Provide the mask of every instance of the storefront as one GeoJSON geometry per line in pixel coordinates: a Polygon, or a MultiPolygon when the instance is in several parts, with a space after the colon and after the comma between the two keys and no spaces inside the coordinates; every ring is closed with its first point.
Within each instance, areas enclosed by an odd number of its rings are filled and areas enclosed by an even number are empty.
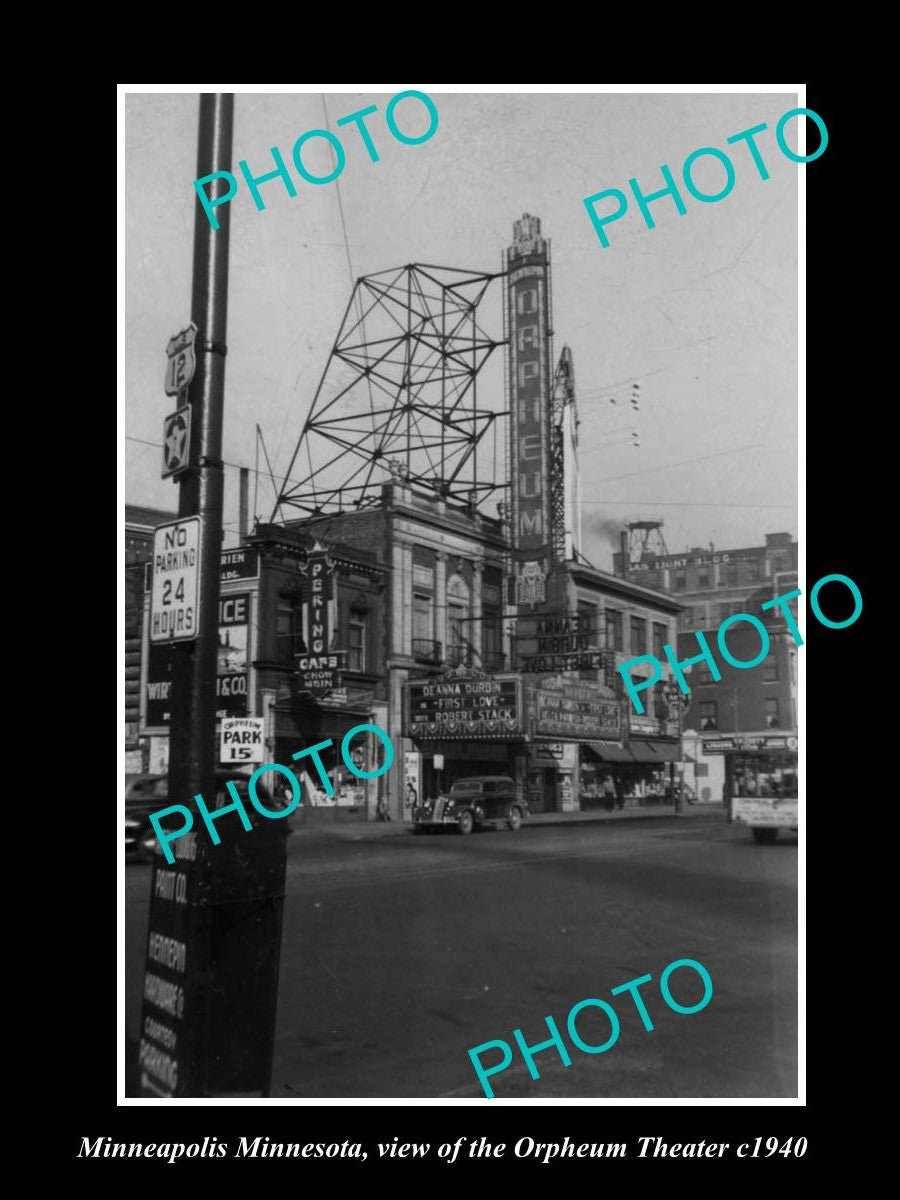
{"type": "Polygon", "coordinates": [[[624,752],[621,741],[623,725],[621,707],[612,690],[596,682],[560,675],[526,679],[525,688],[530,738],[527,763],[527,793],[531,811],[576,811],[585,807],[584,798],[586,780],[584,768],[588,763],[588,785],[595,789],[598,781],[589,774],[594,760],[585,754],[585,748],[601,739],[610,756],[624,752]]]}
{"type": "MultiPolygon", "coordinates": [[[[329,815],[325,810],[335,810],[335,816],[374,818],[383,778],[368,780],[355,776],[342,759],[341,747],[344,736],[357,725],[374,723],[371,698],[361,695],[353,705],[328,706],[317,702],[310,697],[293,695],[287,685],[281,685],[275,703],[275,743],[273,761],[289,766],[299,782],[306,811],[299,815],[303,820],[329,815]],[[312,755],[293,761],[294,753],[327,741],[332,743],[317,751],[334,794],[328,795],[312,755]]],[[[371,772],[384,764],[384,744],[372,733],[362,733],[354,737],[348,748],[353,763],[360,770],[371,772]]]]}
{"type": "Polygon", "coordinates": [[[585,743],[581,749],[581,806],[583,810],[644,805],[674,802],[672,794],[673,771],[678,778],[676,765],[681,757],[678,741],[641,738],[629,738],[627,746],[602,740],[585,743]],[[612,782],[612,792],[609,787],[608,780],[612,782]]]}

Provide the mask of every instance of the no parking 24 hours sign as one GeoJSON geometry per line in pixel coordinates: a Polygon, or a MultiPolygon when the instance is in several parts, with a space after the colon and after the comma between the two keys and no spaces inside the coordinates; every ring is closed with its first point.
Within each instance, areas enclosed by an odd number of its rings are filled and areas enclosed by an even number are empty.
{"type": "Polygon", "coordinates": [[[151,587],[150,642],[165,642],[195,640],[198,634],[198,593],[200,562],[200,517],[183,518],[157,527],[154,534],[151,587]]]}

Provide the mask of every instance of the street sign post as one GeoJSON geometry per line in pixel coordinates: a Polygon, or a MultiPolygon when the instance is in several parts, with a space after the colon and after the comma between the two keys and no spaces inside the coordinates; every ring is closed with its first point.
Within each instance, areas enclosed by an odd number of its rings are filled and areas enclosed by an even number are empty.
{"type": "Polygon", "coordinates": [[[199,587],[201,538],[199,517],[186,517],[157,527],[155,531],[151,574],[150,642],[188,641],[197,639],[199,627],[198,591],[199,587]]]}
{"type": "Polygon", "coordinates": [[[186,405],[165,417],[163,432],[163,463],[162,478],[177,477],[189,467],[190,453],[191,408],[186,405]]]}

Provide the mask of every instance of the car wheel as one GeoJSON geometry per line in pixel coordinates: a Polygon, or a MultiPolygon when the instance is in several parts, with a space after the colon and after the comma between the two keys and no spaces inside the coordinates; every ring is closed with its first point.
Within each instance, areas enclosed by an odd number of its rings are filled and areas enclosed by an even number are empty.
{"type": "Polygon", "coordinates": [[[464,810],[459,814],[458,821],[459,832],[463,835],[468,835],[472,833],[475,825],[473,814],[468,810],[464,810]]]}
{"type": "Polygon", "coordinates": [[[139,850],[139,854],[142,860],[149,862],[153,861],[154,856],[158,851],[158,841],[154,830],[148,826],[140,835],[138,840],[139,850]]]}
{"type": "Polygon", "coordinates": [[[772,844],[776,842],[777,836],[777,829],[771,828],[762,828],[754,827],[751,831],[755,842],[758,844],[772,844]]]}
{"type": "Polygon", "coordinates": [[[507,822],[511,830],[515,832],[521,828],[522,822],[522,817],[521,810],[516,806],[512,806],[509,813],[507,822]]]}

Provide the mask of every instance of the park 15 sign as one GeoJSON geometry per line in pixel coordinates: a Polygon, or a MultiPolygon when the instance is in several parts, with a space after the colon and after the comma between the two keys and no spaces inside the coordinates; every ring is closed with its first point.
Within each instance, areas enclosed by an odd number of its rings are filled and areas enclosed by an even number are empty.
{"type": "Polygon", "coordinates": [[[235,763],[263,763],[263,744],[264,720],[260,717],[239,717],[222,719],[220,734],[220,762],[224,764],[235,763]]]}
{"type": "Polygon", "coordinates": [[[550,516],[548,487],[550,446],[549,379],[547,332],[549,327],[547,243],[540,235],[540,219],[526,215],[514,224],[514,243],[509,252],[508,281],[509,344],[511,401],[510,430],[513,453],[512,488],[512,538],[516,553],[518,602],[534,604],[544,602],[544,564],[548,551],[550,516]]]}

